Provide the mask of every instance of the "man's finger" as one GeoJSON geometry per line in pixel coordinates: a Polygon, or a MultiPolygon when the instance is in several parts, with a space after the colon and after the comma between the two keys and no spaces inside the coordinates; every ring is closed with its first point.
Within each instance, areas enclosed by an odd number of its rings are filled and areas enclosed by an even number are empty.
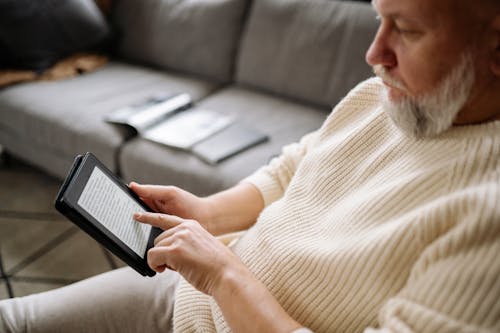
{"type": "Polygon", "coordinates": [[[148,264],[151,268],[157,272],[163,272],[167,268],[175,271],[175,268],[171,266],[169,262],[170,260],[168,253],[168,249],[164,247],[165,248],[152,248],[148,251],[147,256],[147,260],[148,264]]]}
{"type": "Polygon", "coordinates": [[[161,228],[163,230],[167,230],[180,224],[183,222],[183,219],[179,217],[171,215],[146,212],[141,213],[134,213],[133,218],[137,221],[143,223],[149,224],[153,226],[161,228]]]}
{"type": "Polygon", "coordinates": [[[163,198],[167,196],[173,192],[171,187],[167,186],[149,185],[142,185],[135,182],[131,182],[128,187],[133,190],[137,195],[146,199],[150,198],[153,199],[163,198]]]}
{"type": "Polygon", "coordinates": [[[174,227],[172,228],[164,231],[154,239],[154,246],[159,246],[157,245],[164,246],[170,245],[171,241],[172,243],[171,236],[173,236],[174,235],[176,231],[176,227],[174,227]]]}

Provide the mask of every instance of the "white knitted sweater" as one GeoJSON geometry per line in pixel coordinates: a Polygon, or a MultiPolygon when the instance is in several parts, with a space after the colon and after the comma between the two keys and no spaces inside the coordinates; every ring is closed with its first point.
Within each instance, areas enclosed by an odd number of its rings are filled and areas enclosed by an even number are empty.
{"type": "MultiPolygon", "coordinates": [[[[406,137],[394,126],[380,107],[380,94],[383,88],[379,79],[370,79],[357,87],[337,106],[319,130],[304,137],[301,142],[285,147],[282,155],[247,179],[258,187],[265,199],[266,207],[253,227],[234,245],[233,250],[277,299],[287,312],[300,323],[316,332],[427,332],[500,332],[500,121],[471,126],[455,127],[436,138],[417,141],[406,137]]],[[[230,332],[216,303],[183,281],[178,291],[175,307],[174,323],[177,332],[230,332]]]]}

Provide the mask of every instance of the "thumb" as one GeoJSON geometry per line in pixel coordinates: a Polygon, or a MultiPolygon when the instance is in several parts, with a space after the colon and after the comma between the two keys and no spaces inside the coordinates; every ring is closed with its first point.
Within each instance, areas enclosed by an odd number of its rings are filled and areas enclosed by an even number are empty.
{"type": "Polygon", "coordinates": [[[160,212],[167,212],[173,201],[175,204],[178,194],[178,189],[173,186],[149,185],[141,185],[132,181],[129,186],[145,203],[155,211],[160,212]]]}
{"type": "Polygon", "coordinates": [[[138,195],[143,202],[154,211],[159,212],[161,211],[161,206],[160,208],[156,203],[162,200],[157,200],[155,195],[150,192],[152,191],[148,191],[147,186],[141,185],[137,183],[133,182],[131,182],[128,186],[134,193],[138,195]]]}
{"type": "Polygon", "coordinates": [[[171,196],[171,192],[167,186],[151,185],[142,185],[135,182],[130,182],[129,186],[136,194],[142,198],[158,200],[159,199],[167,199],[171,196]]]}

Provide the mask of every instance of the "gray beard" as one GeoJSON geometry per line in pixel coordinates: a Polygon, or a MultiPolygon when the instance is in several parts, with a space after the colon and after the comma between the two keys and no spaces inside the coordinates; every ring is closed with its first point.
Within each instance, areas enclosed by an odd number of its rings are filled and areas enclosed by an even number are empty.
{"type": "MultiPolygon", "coordinates": [[[[398,101],[390,101],[388,94],[388,89],[384,89],[383,100],[383,106],[392,121],[405,135],[417,139],[435,137],[450,128],[457,115],[468,100],[475,78],[473,67],[473,60],[470,54],[466,53],[448,75],[430,92],[421,96],[415,97],[406,96],[398,101]]],[[[401,87],[402,83],[394,82],[393,78],[388,78],[385,69],[375,65],[374,72],[388,83],[401,87]]]]}

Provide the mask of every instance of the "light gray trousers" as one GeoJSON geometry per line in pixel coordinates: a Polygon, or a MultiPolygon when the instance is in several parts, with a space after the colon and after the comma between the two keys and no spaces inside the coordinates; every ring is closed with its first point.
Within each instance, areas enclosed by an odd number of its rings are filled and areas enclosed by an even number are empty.
{"type": "Polygon", "coordinates": [[[28,296],[0,301],[0,332],[25,332],[29,333],[42,332],[52,333],[63,332],[122,332],[171,332],[174,298],[180,275],[171,271],[166,271],[151,278],[144,277],[127,267],[96,276],[65,287],[42,293],[28,296]]]}

